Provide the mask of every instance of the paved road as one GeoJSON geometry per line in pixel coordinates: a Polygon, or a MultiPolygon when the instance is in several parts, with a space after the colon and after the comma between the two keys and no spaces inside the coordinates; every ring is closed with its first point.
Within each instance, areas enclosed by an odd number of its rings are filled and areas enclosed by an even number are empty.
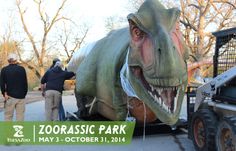
{"type": "MultiPolygon", "coordinates": [[[[48,145],[44,146],[40,145],[34,145],[14,146],[0,146],[0,151],[76,151],[80,150],[87,151],[140,151],[195,151],[192,142],[187,138],[187,134],[183,133],[179,133],[163,132],[158,134],[145,136],[145,138],[142,136],[137,136],[133,137],[131,144],[127,145],[90,145],[57,145],[59,146],[48,145]]],[[[26,112],[25,121],[45,121],[44,114],[44,101],[39,101],[33,103],[27,104],[26,108],[26,112]]],[[[74,96],[63,96],[63,103],[66,110],[72,111],[76,111],[76,104],[74,96]]],[[[3,119],[3,112],[0,112],[0,121],[4,120],[3,119]]],[[[181,116],[185,116],[185,110],[183,110],[181,116]]]]}

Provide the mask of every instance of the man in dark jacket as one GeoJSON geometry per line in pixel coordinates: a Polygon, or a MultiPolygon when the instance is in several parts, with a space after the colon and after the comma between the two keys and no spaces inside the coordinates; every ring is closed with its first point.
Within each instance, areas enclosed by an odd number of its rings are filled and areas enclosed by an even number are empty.
{"type": "MultiPolygon", "coordinates": [[[[59,119],[60,121],[64,121],[65,119],[65,111],[63,106],[62,99],[59,104],[59,119]]],[[[56,58],[54,58],[52,64],[48,70],[53,68],[58,60],[59,61],[61,60],[57,58],[56,58]]],[[[44,90],[43,92],[43,96],[45,94],[44,90]]],[[[45,89],[46,84],[44,87],[45,89]]]]}
{"type": "Polygon", "coordinates": [[[4,115],[5,121],[12,121],[14,110],[15,108],[16,110],[16,120],[19,121],[23,121],[24,119],[25,106],[25,102],[24,99],[26,95],[28,90],[28,86],[26,73],[25,69],[17,64],[17,55],[15,54],[9,54],[8,59],[9,65],[3,68],[1,72],[1,76],[0,80],[1,86],[1,91],[4,97],[5,101],[5,111],[4,115]]]}
{"type": "Polygon", "coordinates": [[[61,100],[64,83],[65,80],[71,79],[74,75],[74,73],[72,72],[63,71],[62,68],[62,63],[59,61],[57,61],[54,67],[48,70],[44,75],[41,80],[42,89],[43,89],[45,84],[46,84],[45,98],[45,102],[46,120],[49,121],[57,121],[58,119],[58,112],[59,104],[61,100]]]}

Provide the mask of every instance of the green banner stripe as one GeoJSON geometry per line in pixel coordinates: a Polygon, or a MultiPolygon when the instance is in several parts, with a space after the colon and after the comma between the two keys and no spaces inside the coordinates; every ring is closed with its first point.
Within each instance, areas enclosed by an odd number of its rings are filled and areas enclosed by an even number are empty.
{"type": "Polygon", "coordinates": [[[90,121],[80,121],[78,122],[0,122],[0,144],[5,145],[13,144],[20,145],[18,144],[27,145],[48,145],[63,144],[61,145],[70,144],[120,144],[124,145],[125,144],[130,144],[132,139],[135,124],[134,122],[114,121],[98,121],[94,122],[90,121]]]}

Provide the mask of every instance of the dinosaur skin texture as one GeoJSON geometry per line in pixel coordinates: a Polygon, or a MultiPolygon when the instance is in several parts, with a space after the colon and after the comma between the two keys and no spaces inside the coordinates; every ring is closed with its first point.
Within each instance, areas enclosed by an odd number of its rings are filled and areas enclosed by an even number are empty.
{"type": "MultiPolygon", "coordinates": [[[[137,119],[138,122],[152,122],[158,119],[164,123],[170,125],[174,125],[178,120],[184,95],[184,93],[187,83],[187,66],[186,61],[188,58],[188,49],[185,44],[179,29],[179,17],[180,11],[175,8],[167,9],[157,0],[146,0],[141,6],[137,12],[128,15],[129,27],[110,32],[106,37],[96,42],[89,52],[80,62],[76,64],[76,88],[75,92],[77,97],[78,108],[82,108],[87,105],[90,110],[89,114],[96,114],[98,113],[111,120],[125,120],[128,112],[137,119]],[[134,95],[127,94],[121,82],[121,70],[123,70],[122,74],[131,87],[134,95]],[[89,99],[80,100],[81,96],[88,97],[89,99]]],[[[67,69],[70,70],[70,62],[67,69]]]]}

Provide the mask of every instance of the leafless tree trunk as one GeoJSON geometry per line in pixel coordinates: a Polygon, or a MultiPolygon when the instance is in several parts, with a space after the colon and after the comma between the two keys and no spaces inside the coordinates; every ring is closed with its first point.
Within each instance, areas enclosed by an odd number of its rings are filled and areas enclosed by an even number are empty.
{"type": "Polygon", "coordinates": [[[40,41],[40,45],[38,46],[37,47],[35,38],[30,31],[29,25],[28,27],[25,20],[27,20],[26,19],[24,15],[26,13],[26,9],[22,8],[22,6],[21,4],[23,0],[16,0],[16,3],[20,17],[22,25],[23,25],[24,32],[25,32],[31,44],[33,50],[36,57],[37,62],[36,65],[33,65],[28,62],[24,61],[20,56],[22,62],[25,64],[31,69],[35,71],[35,73],[39,79],[41,78],[45,71],[44,64],[45,59],[47,50],[47,41],[48,35],[57,22],[61,21],[62,20],[67,20],[69,19],[65,17],[60,14],[65,5],[65,4],[67,1],[68,0],[63,0],[59,7],[54,15],[51,20],[49,18],[47,13],[43,11],[42,6],[42,0],[33,0],[37,6],[38,10],[38,13],[40,17],[40,19],[43,25],[43,35],[39,41],[40,41]]]}

